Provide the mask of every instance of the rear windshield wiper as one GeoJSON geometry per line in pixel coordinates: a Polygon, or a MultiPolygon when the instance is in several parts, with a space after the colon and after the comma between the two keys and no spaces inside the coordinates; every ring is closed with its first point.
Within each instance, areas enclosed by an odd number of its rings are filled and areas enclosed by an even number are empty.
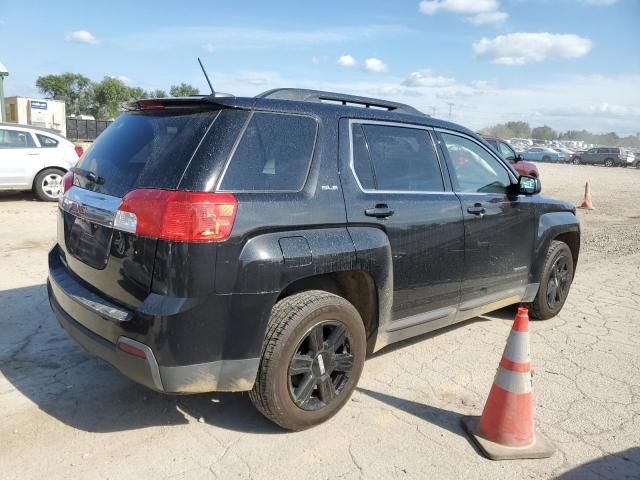
{"type": "Polygon", "coordinates": [[[77,169],[74,169],[74,173],[78,174],[84,177],[90,181],[99,185],[103,185],[105,183],[105,179],[103,177],[99,176],[93,172],[84,170],[79,168],[75,168],[77,169]]]}

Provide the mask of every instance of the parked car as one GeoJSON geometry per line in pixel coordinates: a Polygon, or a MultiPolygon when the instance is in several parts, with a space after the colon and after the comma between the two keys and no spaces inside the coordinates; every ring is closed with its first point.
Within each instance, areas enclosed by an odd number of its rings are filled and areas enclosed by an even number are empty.
{"type": "Polygon", "coordinates": [[[365,355],[397,342],[518,302],[528,305],[534,318],[547,319],[559,313],[569,292],[579,253],[580,229],[573,205],[539,195],[540,180],[517,175],[477,134],[461,126],[427,116],[409,106],[383,100],[309,90],[275,89],[251,98],[205,96],[137,101],[101,134],[93,146],[64,179],[65,192],[59,204],[57,243],[49,255],[48,291],[51,306],[62,327],[86,349],[109,362],[133,380],[161,392],[247,391],[257,409],[284,429],[301,430],[330,418],[347,402],[363,370],[365,355]]]}
{"type": "Polygon", "coordinates": [[[539,174],[537,166],[533,163],[522,160],[521,155],[516,152],[506,141],[498,137],[485,135],[481,135],[484,140],[498,153],[513,166],[513,167],[520,175],[529,176],[536,178],[539,178],[539,174]]]}
{"type": "Polygon", "coordinates": [[[633,159],[618,147],[599,147],[597,148],[592,148],[584,152],[578,152],[573,156],[572,161],[575,164],[598,164],[610,167],[632,165],[635,159],[633,159]]]}
{"type": "Polygon", "coordinates": [[[553,149],[554,150],[565,155],[565,157],[567,160],[571,158],[574,154],[575,152],[569,149],[563,147],[559,147],[555,146],[557,147],[552,147],[553,149]]]}
{"type": "Polygon", "coordinates": [[[556,151],[550,148],[544,147],[532,147],[521,153],[522,160],[534,161],[553,162],[566,162],[566,156],[562,153],[556,151]]]}
{"type": "Polygon", "coordinates": [[[57,201],[61,191],[61,181],[64,174],[76,163],[83,152],[81,147],[77,147],[72,143],[52,130],[23,125],[8,123],[0,123],[0,190],[32,190],[41,201],[57,201]]]}

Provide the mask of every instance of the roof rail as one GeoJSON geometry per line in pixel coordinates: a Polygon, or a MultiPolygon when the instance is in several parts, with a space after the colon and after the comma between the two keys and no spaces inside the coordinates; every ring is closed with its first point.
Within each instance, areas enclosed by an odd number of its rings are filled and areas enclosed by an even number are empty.
{"type": "Polygon", "coordinates": [[[308,89],[286,88],[279,88],[264,92],[256,96],[256,98],[261,98],[302,101],[338,103],[344,105],[356,105],[368,108],[374,108],[416,115],[424,116],[425,114],[414,108],[406,104],[379,99],[360,96],[316,90],[308,89]]]}

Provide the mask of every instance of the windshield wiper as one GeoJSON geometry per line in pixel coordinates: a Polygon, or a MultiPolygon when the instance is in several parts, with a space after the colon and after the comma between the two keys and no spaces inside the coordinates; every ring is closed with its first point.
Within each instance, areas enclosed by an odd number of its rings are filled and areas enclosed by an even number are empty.
{"type": "Polygon", "coordinates": [[[101,185],[105,183],[105,179],[102,177],[97,175],[93,172],[89,171],[81,170],[81,175],[88,179],[90,181],[99,185],[101,185]]]}

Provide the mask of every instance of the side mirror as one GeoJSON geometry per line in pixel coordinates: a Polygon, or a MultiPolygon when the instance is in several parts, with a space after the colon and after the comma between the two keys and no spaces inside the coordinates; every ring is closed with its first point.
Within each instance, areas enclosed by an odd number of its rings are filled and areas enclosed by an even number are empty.
{"type": "Polygon", "coordinates": [[[515,162],[519,162],[523,160],[522,155],[520,154],[516,154],[515,158],[514,159],[515,162]]]}
{"type": "Polygon", "coordinates": [[[520,176],[518,182],[518,193],[521,194],[530,195],[537,194],[541,192],[541,181],[537,178],[526,176],[520,176]]]}

